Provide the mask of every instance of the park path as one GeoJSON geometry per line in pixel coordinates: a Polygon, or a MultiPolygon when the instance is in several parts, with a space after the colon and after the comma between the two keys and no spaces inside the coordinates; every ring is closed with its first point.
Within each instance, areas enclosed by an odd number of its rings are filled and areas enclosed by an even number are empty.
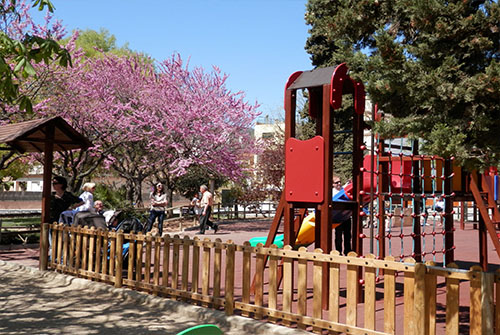
{"type": "Polygon", "coordinates": [[[119,334],[175,334],[194,325],[211,323],[216,324],[228,335],[259,334],[277,334],[304,335],[310,333],[261,322],[238,316],[227,317],[222,311],[211,310],[126,289],[118,289],[111,286],[52,272],[43,272],[31,267],[10,262],[0,261],[0,334],[37,334],[41,335],[56,334],[104,334],[108,335],[119,334]]]}

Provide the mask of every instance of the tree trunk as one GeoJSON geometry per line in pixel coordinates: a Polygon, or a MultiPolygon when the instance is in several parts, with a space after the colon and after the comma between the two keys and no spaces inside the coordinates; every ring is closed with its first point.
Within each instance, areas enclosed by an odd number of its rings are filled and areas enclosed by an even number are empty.
{"type": "Polygon", "coordinates": [[[140,208],[144,207],[144,204],[142,198],[142,180],[136,179],[134,185],[134,197],[135,207],[140,208]]]}

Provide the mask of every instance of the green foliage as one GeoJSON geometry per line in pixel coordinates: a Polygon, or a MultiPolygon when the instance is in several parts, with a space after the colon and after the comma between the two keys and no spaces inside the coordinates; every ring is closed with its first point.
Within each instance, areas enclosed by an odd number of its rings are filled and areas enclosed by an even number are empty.
{"type": "Polygon", "coordinates": [[[94,194],[94,200],[101,200],[103,203],[105,209],[122,209],[131,208],[130,202],[127,201],[126,195],[127,191],[124,185],[120,186],[102,184],[98,183],[96,187],[94,194]]]}
{"type": "MultiPolygon", "coordinates": [[[[5,104],[14,105],[19,105],[20,109],[32,112],[32,104],[30,98],[19,93],[20,82],[27,78],[36,76],[36,72],[32,64],[43,62],[47,64],[57,60],[60,65],[65,67],[71,64],[71,58],[69,52],[63,48],[54,40],[50,38],[44,38],[27,34],[20,40],[13,39],[4,32],[0,30],[0,102],[5,104]]],[[[39,10],[43,10],[46,6],[52,12],[54,8],[49,0],[37,0],[33,2],[33,6],[38,6],[39,10]]],[[[0,16],[7,16],[8,14],[19,15],[16,11],[16,6],[6,7],[2,5],[0,8],[0,16]]],[[[9,2],[15,5],[16,1],[12,0],[9,2]]]]}
{"type": "Polygon", "coordinates": [[[500,128],[500,106],[499,102],[500,84],[500,7],[497,0],[436,1],[328,0],[309,0],[307,6],[306,21],[311,26],[310,35],[306,48],[312,57],[315,66],[326,66],[346,62],[350,70],[350,76],[364,82],[370,98],[387,116],[373,128],[388,137],[406,135],[424,140],[427,153],[446,157],[455,156],[458,162],[471,168],[480,168],[500,163],[500,138],[497,133],[500,128]]]}
{"type": "Polygon", "coordinates": [[[191,199],[194,195],[198,194],[200,186],[204,184],[208,186],[210,180],[214,180],[216,189],[222,186],[227,180],[221,176],[215,174],[203,166],[195,165],[188,168],[187,173],[180,177],[176,179],[174,189],[186,198],[191,199]]]}
{"type": "MultiPolygon", "coordinates": [[[[128,43],[120,47],[116,46],[116,37],[106,29],[102,28],[98,32],[90,29],[79,31],[78,37],[76,40],[76,47],[81,48],[84,52],[86,56],[92,58],[101,56],[103,52],[104,53],[110,52],[117,55],[125,55],[133,52],[128,48],[128,43]]],[[[62,40],[65,45],[69,40],[69,38],[62,40]]]]}
{"type": "Polygon", "coordinates": [[[1,148],[6,146],[0,143],[0,190],[7,190],[14,184],[10,181],[18,179],[26,175],[29,170],[29,165],[19,159],[23,157],[23,156],[11,151],[2,151],[1,148]]]}

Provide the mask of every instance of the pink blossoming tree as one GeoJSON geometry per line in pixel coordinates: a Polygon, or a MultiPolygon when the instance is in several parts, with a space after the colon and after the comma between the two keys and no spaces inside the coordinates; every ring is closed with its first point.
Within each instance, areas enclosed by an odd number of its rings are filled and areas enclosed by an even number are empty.
{"type": "Polygon", "coordinates": [[[74,57],[74,67],[53,72],[54,77],[51,81],[55,96],[49,96],[44,107],[38,113],[42,115],[61,115],[96,145],[84,153],[72,152],[61,153],[60,173],[79,184],[100,166],[112,169],[127,181],[128,197],[131,202],[141,204],[141,184],[150,177],[161,172],[167,180],[184,174],[191,165],[205,166],[228,178],[235,179],[242,176],[243,168],[242,162],[253,150],[250,128],[257,114],[256,107],[245,103],[243,93],[231,93],[225,86],[226,78],[217,68],[209,73],[198,67],[191,71],[183,63],[179,55],[175,55],[155,67],[140,57],[107,55],[97,58],[74,57]]]}

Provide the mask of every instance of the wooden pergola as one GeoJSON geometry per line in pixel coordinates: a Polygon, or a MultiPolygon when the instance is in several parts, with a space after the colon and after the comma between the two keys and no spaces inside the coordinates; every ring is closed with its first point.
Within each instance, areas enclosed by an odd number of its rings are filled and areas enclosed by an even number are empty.
{"type": "Polygon", "coordinates": [[[52,117],[50,118],[40,119],[0,126],[0,144],[6,144],[7,147],[0,148],[2,150],[16,151],[21,153],[30,152],[37,152],[44,153],[44,166],[43,181],[42,204],[42,214],[41,219],[42,223],[49,222],[50,214],[51,181],[52,177],[53,159],[53,151],[64,151],[78,149],[87,149],[93,145],[88,139],[73,128],[62,117],[52,117]]]}

